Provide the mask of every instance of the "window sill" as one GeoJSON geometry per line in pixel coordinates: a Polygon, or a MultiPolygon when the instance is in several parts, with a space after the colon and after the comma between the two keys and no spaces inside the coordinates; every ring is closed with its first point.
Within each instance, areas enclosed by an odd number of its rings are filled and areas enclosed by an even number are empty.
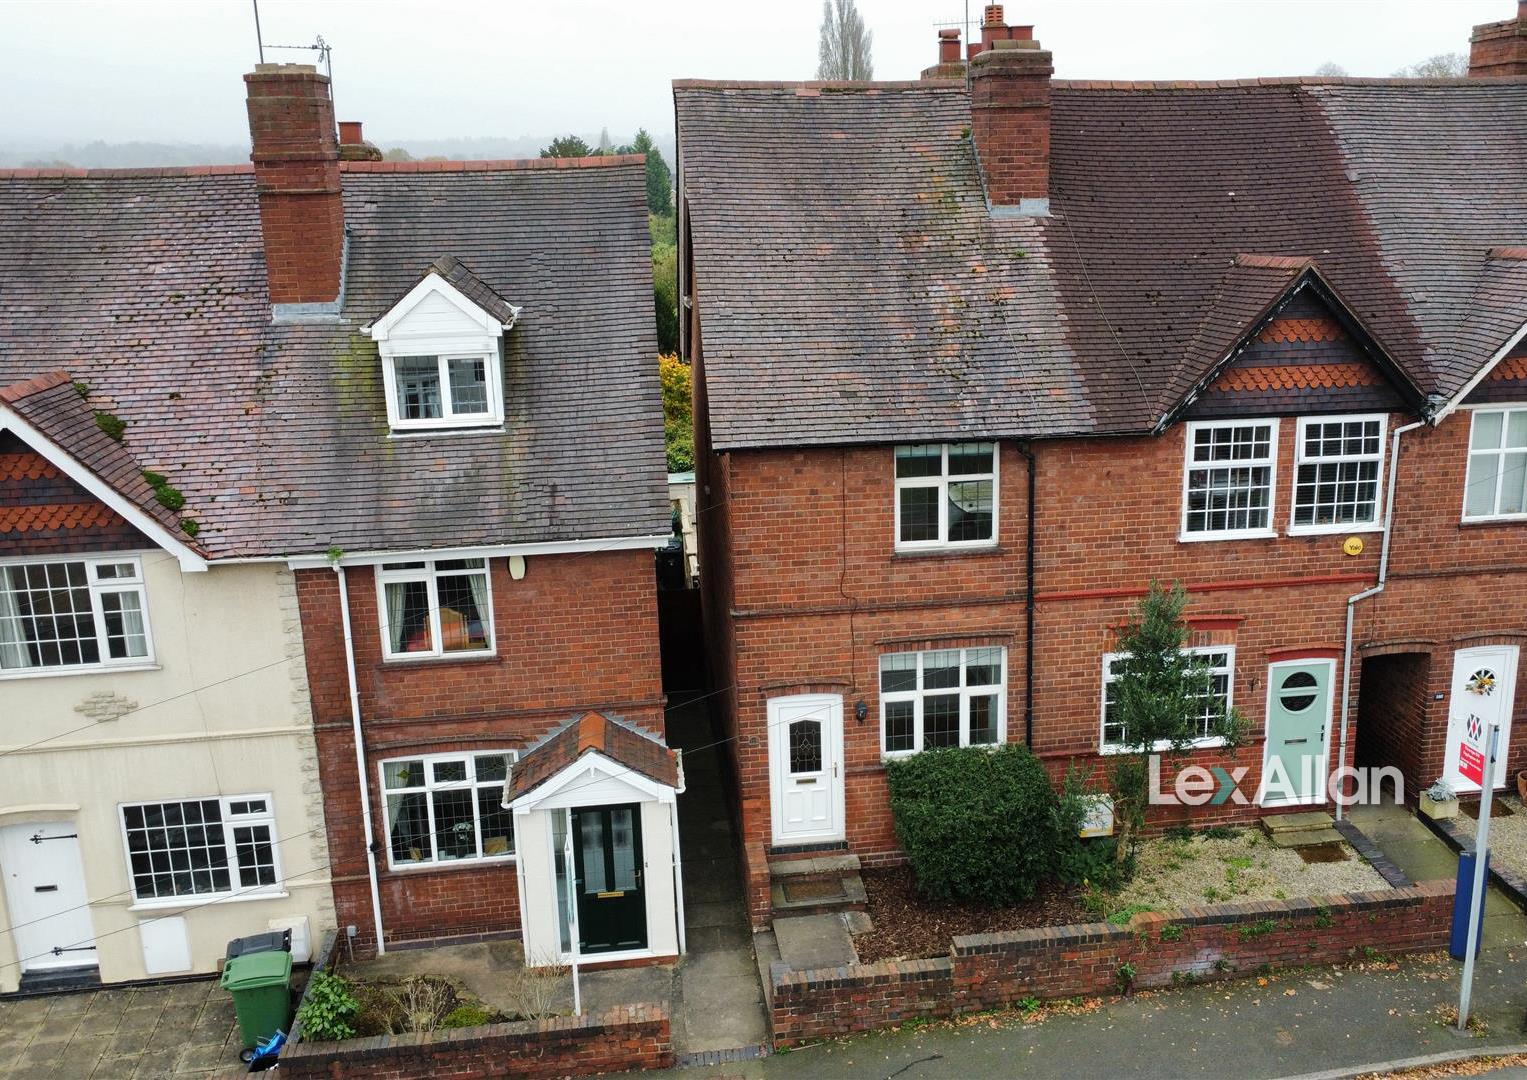
{"type": "Polygon", "coordinates": [[[1178,543],[1195,543],[1224,541],[1276,539],[1278,535],[1275,529],[1214,533],[1178,533],[1178,543]]]}
{"type": "Polygon", "coordinates": [[[0,672],[0,680],[10,680],[34,678],[51,678],[69,676],[81,676],[156,671],[163,670],[157,663],[142,663],[137,664],[82,666],[62,668],[52,668],[30,669],[0,672]]]}
{"type": "Polygon", "coordinates": [[[1527,523],[1527,514],[1519,514],[1515,515],[1502,515],[1467,517],[1460,520],[1460,525],[1465,527],[1476,526],[1495,526],[1527,523]]]}
{"type": "MultiPolygon", "coordinates": [[[[1194,740],[1186,745],[1185,750],[1189,752],[1207,749],[1222,748],[1228,744],[1224,738],[1206,738],[1194,740]]],[[[1116,756],[1122,754],[1134,752],[1131,748],[1116,744],[1101,744],[1098,752],[1100,756],[1116,756]]],[[[1150,749],[1150,753],[1159,754],[1171,751],[1171,744],[1167,742],[1160,742],[1150,749]]]]}
{"type": "Polygon", "coordinates": [[[944,546],[921,548],[894,548],[892,558],[901,559],[947,558],[975,556],[993,556],[1009,554],[1008,550],[997,544],[983,544],[967,546],[944,546]]]}
{"type": "Polygon", "coordinates": [[[431,666],[457,664],[477,664],[498,662],[502,659],[494,650],[489,652],[435,655],[422,655],[414,657],[402,656],[384,658],[377,666],[381,670],[389,670],[402,669],[415,666],[431,666]]]}
{"type": "Polygon", "coordinates": [[[288,899],[290,894],[284,889],[280,891],[237,893],[210,893],[169,899],[145,900],[136,901],[125,910],[129,912],[151,911],[160,912],[179,909],[192,909],[213,903],[221,904],[288,899]]]}
{"type": "Polygon", "coordinates": [[[1375,534],[1383,532],[1383,527],[1376,523],[1366,523],[1359,525],[1309,526],[1290,526],[1285,534],[1291,537],[1307,536],[1346,535],[1375,534]]]}
{"type": "Polygon", "coordinates": [[[439,427],[401,428],[394,426],[390,428],[388,437],[394,439],[414,439],[431,437],[473,435],[503,433],[507,431],[506,424],[501,420],[493,420],[482,424],[462,425],[448,425],[439,427]]]}
{"type": "Polygon", "coordinates": [[[403,874],[415,874],[423,872],[445,872],[476,868],[491,868],[517,863],[517,853],[508,855],[413,864],[395,865],[388,861],[387,872],[403,874]]]}

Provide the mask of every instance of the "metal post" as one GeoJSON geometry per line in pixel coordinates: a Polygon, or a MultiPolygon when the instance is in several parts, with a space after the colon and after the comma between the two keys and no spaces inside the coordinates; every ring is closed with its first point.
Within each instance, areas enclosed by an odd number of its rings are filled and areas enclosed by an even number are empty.
{"type": "Polygon", "coordinates": [[[252,0],[255,27],[257,38],[257,44],[259,59],[259,63],[263,64],[265,60],[262,35],[261,31],[258,8],[258,0],[252,0]]]}
{"type": "Polygon", "coordinates": [[[1470,914],[1464,956],[1464,968],[1461,981],[1457,1031],[1466,1034],[1476,954],[1476,945],[1480,921],[1483,916],[1484,890],[1488,852],[1488,836],[1499,736],[1499,723],[1490,722],[1487,733],[1488,753],[1481,785],[1481,799],[1475,843],[1475,865],[1470,897],[1470,914]]]}

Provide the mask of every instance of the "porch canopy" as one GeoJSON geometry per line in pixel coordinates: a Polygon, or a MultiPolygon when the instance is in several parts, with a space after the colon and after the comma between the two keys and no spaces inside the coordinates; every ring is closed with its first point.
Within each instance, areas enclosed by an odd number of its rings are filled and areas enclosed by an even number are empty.
{"type": "Polygon", "coordinates": [[[647,797],[670,803],[683,785],[678,753],[653,736],[626,723],[591,710],[550,733],[511,764],[502,802],[504,808],[528,808],[540,806],[575,783],[593,783],[601,779],[625,784],[647,797]]]}

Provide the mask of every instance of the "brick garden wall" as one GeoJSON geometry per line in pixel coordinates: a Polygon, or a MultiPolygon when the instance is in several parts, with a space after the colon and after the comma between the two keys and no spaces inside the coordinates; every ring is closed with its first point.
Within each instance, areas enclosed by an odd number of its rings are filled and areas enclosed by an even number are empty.
{"type": "MultiPolygon", "coordinates": [[[[402,662],[383,661],[375,579],[369,567],[348,569],[348,587],[378,858],[384,924],[391,939],[416,940],[509,933],[520,928],[515,865],[510,861],[388,871],[384,811],[376,764],[383,759],[430,753],[520,749],[586,709],[596,709],[663,733],[663,703],[653,556],[650,551],[614,551],[589,554],[529,557],[524,579],[512,581],[505,558],[489,560],[496,652],[490,657],[402,662]]],[[[297,572],[329,838],[338,924],[358,926],[357,952],[366,954],[375,947],[336,577],[328,569],[297,572]]]]}
{"type": "Polygon", "coordinates": [[[299,1043],[282,1052],[280,1065],[283,1075],[341,1080],[350,1077],[372,1080],[427,1080],[434,1077],[479,1078],[511,1076],[532,1080],[614,1071],[666,1068],[673,1064],[669,1011],[659,1004],[636,1004],[584,1015],[439,1031],[425,1035],[413,1034],[352,1039],[339,1043],[299,1043]]]}
{"type": "Polygon", "coordinates": [[[1365,947],[1391,955],[1438,948],[1447,942],[1454,883],[1437,881],[1393,890],[1291,900],[1203,906],[1139,916],[1126,928],[1104,922],[954,938],[949,957],[792,972],[778,964],[772,977],[771,1022],[776,1047],[889,1026],[918,1018],[935,1018],[1012,1006],[1028,998],[1055,999],[1119,992],[1119,967],[1127,962],[1135,968],[1134,988],[1249,975],[1263,968],[1336,963],[1358,956],[1365,947]]]}

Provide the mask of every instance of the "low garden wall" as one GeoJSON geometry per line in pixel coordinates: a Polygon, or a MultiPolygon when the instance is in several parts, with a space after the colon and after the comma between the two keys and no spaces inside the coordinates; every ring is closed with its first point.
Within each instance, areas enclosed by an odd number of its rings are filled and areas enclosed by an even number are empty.
{"type": "Polygon", "coordinates": [[[949,956],[795,972],[776,963],[771,978],[771,1021],[776,1048],[921,1019],[1014,1006],[1027,999],[1056,999],[1252,974],[1263,969],[1340,962],[1372,952],[1394,954],[1438,948],[1447,942],[1454,884],[1450,881],[1436,881],[1390,890],[1320,897],[1201,906],[1137,915],[1127,927],[1101,922],[954,938],[949,956]]]}
{"type": "Polygon", "coordinates": [[[289,1077],[364,1078],[368,1080],[417,1080],[440,1076],[465,1078],[513,1076],[529,1080],[606,1072],[670,1067],[673,1061],[669,1010],[659,1004],[636,1004],[576,1017],[557,1017],[414,1034],[369,1037],[333,1042],[299,1042],[281,1052],[280,1071],[289,1077]]]}

